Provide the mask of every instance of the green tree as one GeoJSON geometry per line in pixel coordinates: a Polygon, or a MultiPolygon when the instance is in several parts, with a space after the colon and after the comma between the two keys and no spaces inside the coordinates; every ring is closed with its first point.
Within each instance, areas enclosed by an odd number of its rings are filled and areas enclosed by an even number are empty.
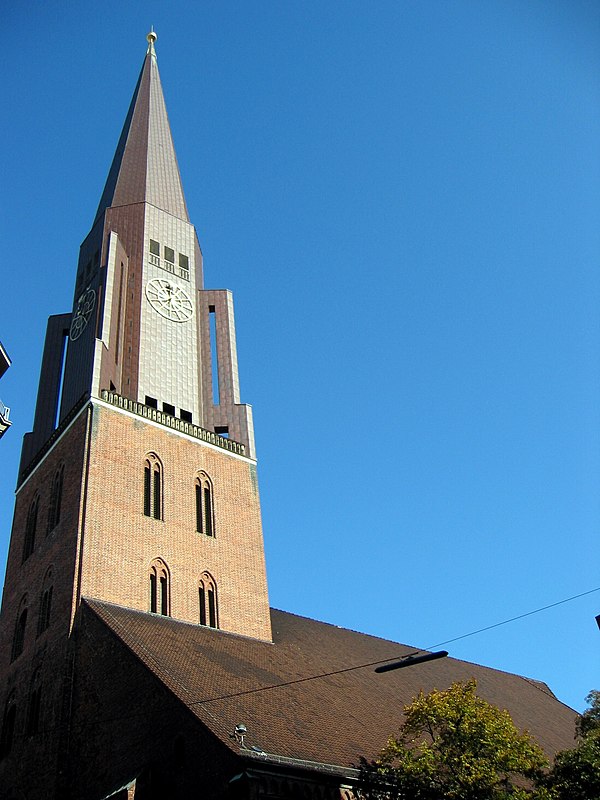
{"type": "Polygon", "coordinates": [[[578,719],[576,727],[578,743],[574,749],[558,752],[553,767],[546,783],[557,800],[600,800],[600,691],[594,690],[585,699],[591,705],[578,719]]]}
{"type": "Polygon", "coordinates": [[[502,711],[477,695],[475,679],[464,683],[457,682],[445,691],[434,690],[428,694],[421,693],[404,709],[405,719],[397,737],[391,737],[378,758],[371,762],[361,759],[360,790],[366,800],[481,800],[531,800],[545,800],[553,797],[548,789],[537,784],[548,764],[543,752],[527,733],[519,732],[507,711],[502,711]]]}

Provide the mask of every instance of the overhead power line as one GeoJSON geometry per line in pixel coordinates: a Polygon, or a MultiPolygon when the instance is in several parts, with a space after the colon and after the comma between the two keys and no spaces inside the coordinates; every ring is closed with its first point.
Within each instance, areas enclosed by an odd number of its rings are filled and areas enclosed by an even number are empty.
{"type": "Polygon", "coordinates": [[[424,649],[430,650],[436,647],[452,643],[483,632],[502,626],[527,617],[555,607],[579,598],[586,596],[595,592],[600,591],[600,587],[575,595],[542,607],[516,616],[508,619],[476,630],[430,646],[424,649]]]}
{"type": "Polygon", "coordinates": [[[292,680],[213,697],[189,702],[189,705],[202,705],[210,703],[275,689],[341,674],[364,668],[377,666],[411,656],[416,656],[425,650],[429,651],[441,646],[508,624],[591,594],[600,591],[600,586],[592,589],[502,621],[427,647],[417,650],[412,653],[372,662],[369,662],[324,673],[317,674],[292,680]]]}
{"type": "MultiPolygon", "coordinates": [[[[222,700],[230,699],[249,694],[280,688],[294,684],[301,683],[370,667],[374,667],[404,658],[417,656],[425,650],[431,650],[435,647],[469,637],[477,634],[518,620],[594,593],[600,591],[600,587],[595,588],[517,616],[471,632],[441,643],[400,656],[396,656],[383,660],[365,663],[325,673],[322,673],[293,680],[205,699],[188,701],[187,706],[202,705],[222,700]]],[[[143,716],[144,710],[134,714],[130,712],[126,714],[94,720],[95,726],[111,722],[131,719],[143,716]]],[[[50,733],[61,729],[62,725],[51,725],[40,729],[39,733],[50,733]]],[[[25,738],[25,734],[15,734],[15,738],[25,738]]]]}

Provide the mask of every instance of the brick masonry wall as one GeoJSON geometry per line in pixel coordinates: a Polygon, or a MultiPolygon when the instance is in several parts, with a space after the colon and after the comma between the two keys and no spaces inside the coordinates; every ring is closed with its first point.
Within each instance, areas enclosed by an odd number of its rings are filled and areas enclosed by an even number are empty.
{"type": "MultiPolygon", "coordinates": [[[[18,490],[0,621],[0,715],[4,714],[6,699],[12,692],[17,700],[17,715],[11,756],[0,760],[0,784],[10,797],[9,787],[31,787],[27,798],[52,797],[70,691],[69,636],[81,595],[94,597],[144,611],[149,611],[149,573],[151,561],[160,557],[170,569],[171,617],[199,624],[198,582],[202,572],[209,571],[217,585],[219,628],[263,640],[271,640],[270,620],[256,469],[254,462],[102,405],[89,405],[77,417],[18,490]],[[148,452],[156,452],[163,466],[163,520],[143,516],[144,459],[148,452]],[[195,532],[195,476],[200,469],[210,475],[214,491],[215,538],[195,532]],[[38,735],[26,735],[27,709],[34,675],[38,669],[43,691],[38,735]],[[62,464],[65,468],[60,521],[51,531],[47,528],[53,477],[62,464]],[[39,502],[35,549],[22,564],[23,545],[28,509],[37,494],[39,502]],[[27,598],[28,615],[23,653],[11,663],[11,652],[17,618],[23,598],[27,598]],[[50,626],[38,636],[41,593],[51,568],[53,592],[50,626]]],[[[103,667],[109,678],[114,670],[107,662],[103,667]]]]}
{"type": "Polygon", "coordinates": [[[17,494],[0,621],[0,715],[4,715],[7,697],[15,696],[17,708],[13,745],[9,756],[0,760],[0,786],[6,797],[38,797],[25,791],[33,777],[45,787],[39,797],[53,797],[57,758],[59,750],[58,733],[61,724],[63,689],[66,672],[66,656],[73,604],[77,542],[80,517],[80,504],[88,412],[84,410],[68,429],[19,489],[17,494]],[[39,731],[35,736],[28,735],[26,728],[27,714],[33,679],[37,670],[42,688],[39,731]],[[48,516],[53,478],[61,464],[65,468],[60,520],[52,530],[48,530],[48,516]],[[28,559],[22,563],[24,533],[30,504],[38,494],[39,500],[35,547],[28,559]],[[41,595],[50,569],[53,592],[49,628],[37,635],[41,595]],[[11,652],[17,618],[24,597],[28,610],[23,652],[11,663],[11,652]],[[16,791],[11,796],[10,787],[16,791]]]}
{"type": "Polygon", "coordinates": [[[166,564],[170,574],[170,613],[174,618],[199,623],[198,583],[202,572],[209,571],[217,586],[219,627],[228,631],[265,640],[271,640],[268,597],[256,468],[253,462],[109,407],[95,405],[92,430],[89,475],[84,505],[82,581],[81,594],[145,611],[149,611],[149,578],[151,561],[160,557],[166,564]],[[143,515],[144,464],[146,455],[154,452],[161,461],[163,476],[163,518],[159,520],[143,515]],[[215,537],[196,532],[195,479],[200,469],[208,474],[213,484],[215,537]]]}
{"type": "Polygon", "coordinates": [[[75,631],[73,648],[76,655],[72,696],[73,714],[69,729],[63,737],[61,773],[64,777],[57,796],[64,800],[86,800],[104,797],[137,777],[136,795],[179,799],[200,796],[208,800],[225,796],[228,780],[240,771],[239,759],[208,732],[196,717],[179,702],[96,617],[84,604],[75,631]],[[141,794],[145,788],[150,794],[141,794]]]}

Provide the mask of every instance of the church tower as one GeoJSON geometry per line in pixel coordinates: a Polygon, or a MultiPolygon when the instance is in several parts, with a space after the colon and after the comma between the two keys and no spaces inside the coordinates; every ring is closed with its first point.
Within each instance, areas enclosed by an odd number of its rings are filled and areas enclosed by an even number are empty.
{"type": "Polygon", "coordinates": [[[38,724],[43,710],[45,725],[60,722],[69,640],[82,596],[266,641],[271,637],[251,408],[240,403],[232,296],[229,291],[204,289],[201,250],[186,205],[159,76],[152,31],[144,61],[93,224],[79,251],[72,312],[49,318],[33,430],[24,439],[0,623],[0,689],[4,703],[3,750],[16,747],[38,724]]]}

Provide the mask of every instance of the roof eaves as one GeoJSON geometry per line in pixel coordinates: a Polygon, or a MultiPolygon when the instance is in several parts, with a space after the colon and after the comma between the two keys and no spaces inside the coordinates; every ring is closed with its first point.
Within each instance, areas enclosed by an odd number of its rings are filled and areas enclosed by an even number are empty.
{"type": "Polygon", "coordinates": [[[268,753],[264,751],[240,750],[240,755],[253,762],[257,762],[274,766],[286,766],[305,771],[316,772],[323,774],[335,775],[337,777],[342,777],[348,780],[353,781],[357,779],[360,773],[359,769],[351,767],[301,759],[297,759],[290,757],[276,754],[268,753]]]}

